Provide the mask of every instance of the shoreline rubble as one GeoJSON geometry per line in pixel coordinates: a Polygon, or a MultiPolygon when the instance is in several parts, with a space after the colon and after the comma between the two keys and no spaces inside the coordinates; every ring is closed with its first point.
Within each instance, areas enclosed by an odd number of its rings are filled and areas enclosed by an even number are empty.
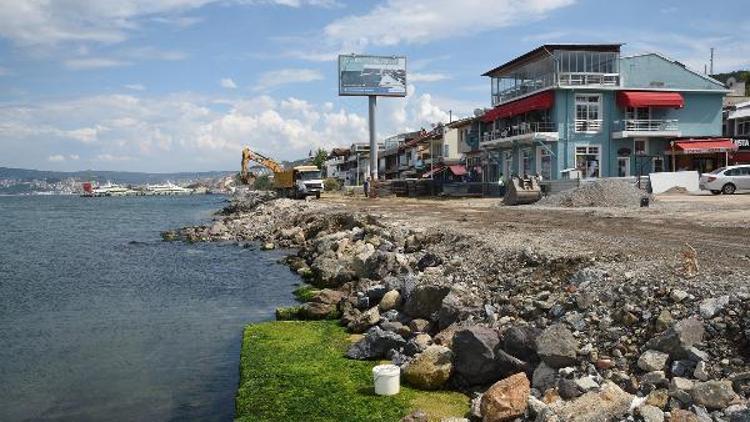
{"type": "Polygon", "coordinates": [[[251,192],[227,206],[212,224],[162,233],[164,240],[254,242],[298,250],[285,263],[319,291],[310,300],[293,310],[278,310],[277,316],[306,319],[339,319],[349,332],[364,335],[346,354],[354,359],[389,359],[401,367],[411,385],[427,389],[444,388],[462,390],[475,398],[474,417],[489,420],[563,421],[568,420],[666,420],[749,421],[747,400],[750,395],[750,296],[746,290],[703,297],[695,279],[688,284],[678,276],[665,277],[653,268],[667,268],[675,263],[658,260],[642,264],[637,258],[604,252],[598,255],[577,251],[533,248],[528,245],[498,245],[477,236],[448,228],[408,227],[375,215],[346,209],[323,202],[275,199],[273,195],[251,192]],[[485,391],[497,392],[514,385],[525,385],[522,376],[530,387],[528,394],[512,394],[514,403],[502,403],[503,398],[482,399],[485,391]],[[508,416],[481,414],[482,410],[506,407],[508,416]]]}

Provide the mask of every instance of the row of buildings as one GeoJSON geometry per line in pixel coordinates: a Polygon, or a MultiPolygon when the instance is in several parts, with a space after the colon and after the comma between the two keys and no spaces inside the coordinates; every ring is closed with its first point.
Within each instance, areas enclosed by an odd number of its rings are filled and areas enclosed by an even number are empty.
{"type": "MultiPolygon", "coordinates": [[[[384,179],[425,178],[494,182],[509,175],[538,175],[547,180],[570,178],[626,177],[666,171],[697,170],[703,173],[736,162],[750,162],[750,98],[744,97],[744,85],[733,90],[711,77],[694,71],[679,62],[654,53],[621,57],[619,44],[547,44],[539,47],[484,73],[490,80],[491,107],[478,109],[472,117],[435,125],[429,130],[399,134],[379,142],[379,176],[384,179]]],[[[369,173],[369,146],[363,143],[333,150],[326,165],[330,175],[349,185],[361,184],[369,173]]]]}

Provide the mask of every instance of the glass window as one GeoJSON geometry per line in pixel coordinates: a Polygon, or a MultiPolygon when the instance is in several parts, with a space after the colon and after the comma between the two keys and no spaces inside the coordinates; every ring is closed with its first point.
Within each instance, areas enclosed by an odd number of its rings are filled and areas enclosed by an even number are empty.
{"type": "Polygon", "coordinates": [[[659,157],[655,157],[653,160],[653,172],[656,173],[660,172],[664,172],[664,162],[663,158],[659,157]]]}
{"type": "Polygon", "coordinates": [[[647,141],[643,139],[636,139],[634,142],[634,146],[635,154],[638,155],[645,155],[647,152],[647,141]]]}
{"type": "Polygon", "coordinates": [[[600,121],[602,117],[600,112],[601,108],[601,95],[576,95],[575,99],[576,125],[576,132],[598,132],[600,128],[600,121]]]}
{"type": "Polygon", "coordinates": [[[580,147],[576,147],[576,168],[580,173],[582,178],[595,178],[600,177],[600,165],[601,159],[600,148],[597,146],[582,146],[580,147]]]}
{"type": "Polygon", "coordinates": [[[521,152],[521,175],[531,175],[531,149],[522,149],[521,152]]]}

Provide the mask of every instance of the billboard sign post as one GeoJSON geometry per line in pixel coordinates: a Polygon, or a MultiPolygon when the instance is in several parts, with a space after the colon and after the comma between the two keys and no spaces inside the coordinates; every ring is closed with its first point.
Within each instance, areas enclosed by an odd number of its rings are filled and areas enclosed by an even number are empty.
{"type": "Polygon", "coordinates": [[[370,181],[378,181],[378,152],[376,138],[376,118],[377,96],[402,97],[407,96],[406,73],[406,58],[402,56],[378,56],[356,55],[339,55],[339,96],[368,96],[370,160],[370,181]]]}

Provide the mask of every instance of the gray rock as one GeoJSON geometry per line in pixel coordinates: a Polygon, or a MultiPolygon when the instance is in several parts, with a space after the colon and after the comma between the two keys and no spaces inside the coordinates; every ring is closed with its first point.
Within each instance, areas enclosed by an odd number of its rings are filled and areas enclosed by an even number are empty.
{"type": "Polygon", "coordinates": [[[367,331],[364,337],[348,349],[346,353],[347,358],[362,360],[377,359],[385,357],[388,352],[392,349],[398,350],[405,346],[406,341],[398,334],[382,330],[381,328],[376,326],[367,331]]]}
{"type": "Polygon", "coordinates": [[[417,267],[420,271],[424,271],[426,268],[440,266],[444,261],[438,256],[432,253],[427,252],[417,263],[417,267]]]}
{"type": "Polygon", "coordinates": [[[501,379],[520,372],[527,372],[529,368],[528,364],[522,360],[515,357],[505,352],[499,346],[495,350],[495,359],[501,379]]]}
{"type": "Polygon", "coordinates": [[[424,319],[418,318],[410,321],[408,325],[411,330],[416,333],[419,332],[428,332],[432,323],[424,319]]]}
{"type": "Polygon", "coordinates": [[[404,311],[413,317],[420,318],[431,319],[435,313],[439,311],[442,305],[442,301],[450,291],[450,287],[430,285],[417,285],[409,296],[405,305],[404,311]]]}
{"type": "Polygon", "coordinates": [[[383,312],[393,310],[399,306],[401,302],[401,298],[400,293],[396,290],[390,290],[384,294],[379,304],[379,310],[383,312]]]}
{"type": "Polygon", "coordinates": [[[660,386],[667,386],[668,382],[664,371],[653,371],[645,374],[641,377],[642,383],[648,384],[659,387],[660,386]]]}
{"type": "Polygon", "coordinates": [[[526,362],[535,363],[539,361],[536,351],[536,339],[542,331],[532,326],[515,326],[506,330],[503,334],[503,350],[509,354],[526,362]]]}
{"type": "Polygon", "coordinates": [[[705,352],[700,350],[695,347],[691,347],[687,349],[687,359],[688,359],[694,362],[708,361],[711,357],[705,352]]]}
{"type": "Polygon", "coordinates": [[[687,349],[698,343],[702,340],[705,333],[705,329],[702,322],[694,318],[688,318],[678,322],[664,333],[653,338],[647,343],[647,347],[667,353],[673,358],[681,359],[687,357],[687,349]]]}
{"type": "Polygon", "coordinates": [[[707,381],[709,378],[709,376],[706,363],[703,361],[701,361],[696,364],[696,367],[693,373],[693,376],[697,379],[701,381],[707,381]]]}
{"type": "Polygon", "coordinates": [[[400,316],[399,312],[394,309],[392,309],[386,312],[382,313],[381,312],[381,317],[384,318],[389,321],[398,321],[400,316]]]}
{"type": "Polygon", "coordinates": [[[730,381],[709,381],[696,383],[691,391],[692,398],[696,404],[704,406],[708,409],[713,409],[720,410],[725,408],[737,401],[738,397],[734,390],[730,381]]]}
{"type": "Polygon", "coordinates": [[[687,377],[691,375],[694,371],[696,363],[690,360],[685,359],[683,360],[676,360],[672,362],[671,368],[671,372],[673,376],[683,377],[687,377]]]}
{"type": "Polygon", "coordinates": [[[729,413],[730,417],[730,422],[750,422],[750,411],[749,409],[745,409],[743,410],[739,410],[735,412],[730,412],[732,413],[727,412],[725,413],[729,413]]]}
{"type": "Polygon", "coordinates": [[[481,300],[475,297],[469,292],[453,288],[448,295],[445,296],[440,307],[438,319],[438,328],[443,329],[456,322],[464,320],[473,315],[478,315],[482,307],[481,300]]]}
{"type": "Polygon", "coordinates": [[[644,405],[637,410],[645,422],[662,422],[665,420],[663,411],[657,407],[649,405],[644,405]]]}
{"type": "Polygon", "coordinates": [[[347,325],[347,329],[351,332],[356,333],[360,333],[365,331],[369,328],[377,324],[380,320],[380,315],[377,307],[374,307],[354,317],[354,319],[347,325]]]}
{"type": "Polygon", "coordinates": [[[536,389],[543,393],[548,389],[553,387],[555,385],[557,376],[557,371],[553,368],[550,367],[543,362],[536,367],[533,373],[532,380],[532,386],[536,389]]]}
{"type": "Polygon", "coordinates": [[[581,391],[585,392],[599,388],[599,384],[595,381],[593,376],[585,376],[587,377],[582,377],[575,380],[576,385],[581,391]]]}
{"type": "Polygon", "coordinates": [[[456,331],[453,338],[452,348],[455,355],[454,369],[457,380],[464,385],[470,386],[490,383],[496,381],[500,378],[494,352],[499,342],[499,336],[495,330],[479,326],[473,326],[456,331]]]}
{"type": "Polygon", "coordinates": [[[668,354],[654,350],[648,350],[639,357],[637,364],[639,368],[647,372],[663,370],[665,369],[669,356],[668,354]]]}
{"type": "Polygon", "coordinates": [[[671,299],[675,302],[679,303],[688,298],[689,294],[685,291],[677,289],[675,289],[670,292],[670,299],[671,299]]]}
{"type": "Polygon", "coordinates": [[[704,300],[700,303],[699,308],[700,314],[703,318],[708,319],[712,318],[724,309],[725,306],[729,304],[729,296],[725,295],[720,297],[712,298],[704,300]]]}
{"type": "Polygon", "coordinates": [[[413,356],[424,351],[426,349],[432,344],[432,339],[428,334],[420,333],[414,337],[409,340],[404,348],[404,353],[409,356],[413,356]]]}
{"type": "Polygon", "coordinates": [[[403,372],[405,380],[410,384],[419,388],[430,390],[436,389],[442,387],[447,381],[451,374],[452,366],[452,354],[451,350],[443,346],[434,345],[428,347],[414,359],[406,365],[403,372]]]}
{"type": "Polygon", "coordinates": [[[628,413],[634,396],[624,391],[614,383],[608,381],[603,384],[601,389],[597,391],[591,391],[572,401],[558,401],[549,406],[550,410],[557,416],[557,421],[597,422],[614,421],[622,421],[628,413]]]}
{"type": "Polygon", "coordinates": [[[384,296],[388,291],[387,287],[383,285],[379,284],[368,288],[365,293],[373,305],[379,302],[384,296]]]}
{"type": "Polygon", "coordinates": [[[545,329],[536,339],[536,344],[537,354],[549,367],[558,368],[575,365],[578,348],[578,343],[569,330],[562,325],[558,324],[545,329]]]}
{"type": "Polygon", "coordinates": [[[570,400],[578,397],[582,395],[583,393],[578,387],[576,383],[572,380],[564,378],[559,379],[557,384],[558,394],[565,400],[570,400]]]}

